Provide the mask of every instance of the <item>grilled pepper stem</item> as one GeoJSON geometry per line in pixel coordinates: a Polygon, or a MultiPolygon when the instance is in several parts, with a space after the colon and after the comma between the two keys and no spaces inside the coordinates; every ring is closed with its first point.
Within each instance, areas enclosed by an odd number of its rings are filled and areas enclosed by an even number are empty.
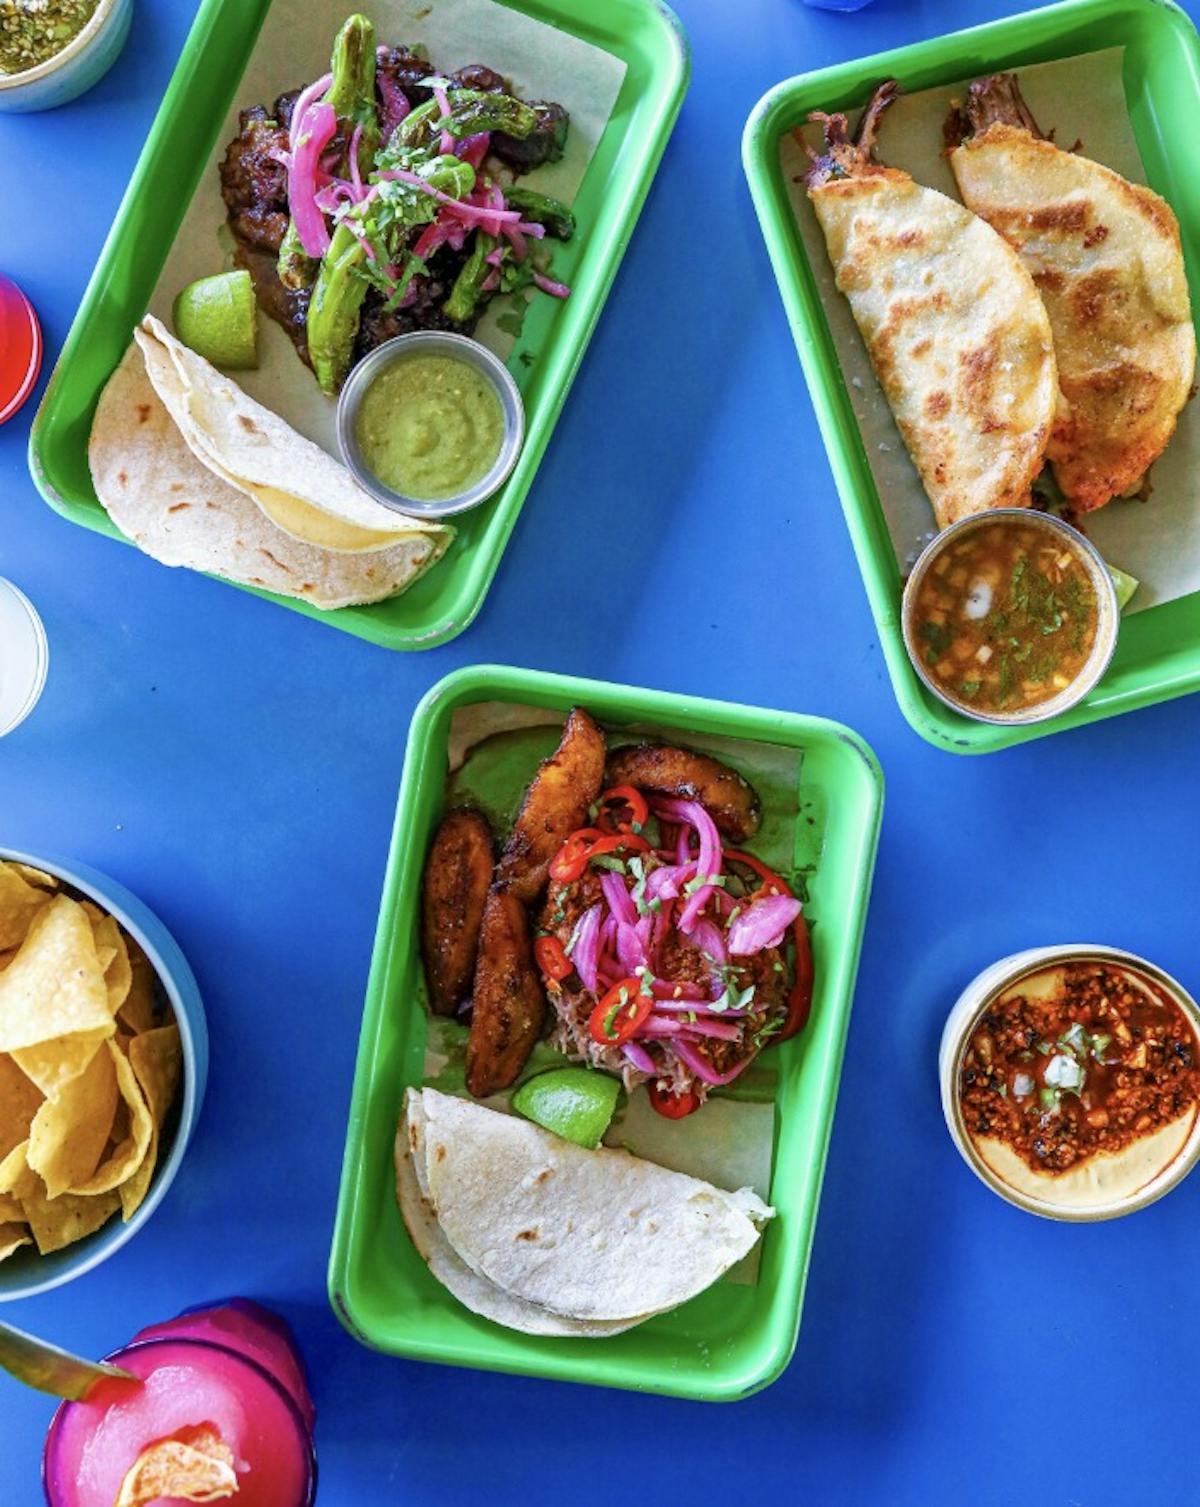
{"type": "MultiPolygon", "coordinates": [[[[371,170],[379,141],[378,121],[374,97],[376,62],[373,26],[365,16],[353,15],[344,23],[335,40],[331,63],[332,80],[322,102],[333,106],[340,127],[347,127],[347,139],[357,124],[362,127],[358,153],[359,170],[364,176],[371,170]]],[[[310,286],[316,277],[318,262],[304,252],[294,219],[290,219],[281,245],[277,263],[278,276],[286,288],[299,289],[310,286]]]]}

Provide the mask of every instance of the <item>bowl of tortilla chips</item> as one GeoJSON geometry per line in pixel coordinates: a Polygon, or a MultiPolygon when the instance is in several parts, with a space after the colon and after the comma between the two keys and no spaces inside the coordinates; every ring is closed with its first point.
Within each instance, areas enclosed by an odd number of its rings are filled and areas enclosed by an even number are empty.
{"type": "Polygon", "coordinates": [[[131,1239],[158,1206],[178,1170],[199,1114],[207,1073],[207,1034],[198,985],[178,945],[157,916],[117,882],[83,865],[0,848],[0,1301],[35,1295],[89,1271],[131,1239]]]}

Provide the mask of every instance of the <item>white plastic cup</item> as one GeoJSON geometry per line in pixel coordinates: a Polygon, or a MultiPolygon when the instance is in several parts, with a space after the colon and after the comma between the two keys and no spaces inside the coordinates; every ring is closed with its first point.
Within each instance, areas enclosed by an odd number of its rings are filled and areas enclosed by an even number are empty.
{"type": "Polygon", "coordinates": [[[12,582],[0,576],[0,736],[10,733],[27,717],[37,703],[45,684],[49,660],[48,642],[41,619],[30,601],[12,582]]]}

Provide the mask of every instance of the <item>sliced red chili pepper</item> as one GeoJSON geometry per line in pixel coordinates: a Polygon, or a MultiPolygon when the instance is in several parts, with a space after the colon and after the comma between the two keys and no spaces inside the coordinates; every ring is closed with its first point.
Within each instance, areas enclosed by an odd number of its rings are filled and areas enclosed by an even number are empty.
{"type": "Polygon", "coordinates": [[[694,1090],[687,1090],[681,1094],[673,1094],[655,1082],[650,1082],[648,1089],[650,1103],[656,1112],[669,1119],[681,1119],[700,1109],[701,1101],[699,1096],[694,1090]]]}
{"type": "Polygon", "coordinates": [[[792,896],[792,889],[781,877],[752,854],[739,850],[725,849],[725,859],[742,863],[753,871],[763,880],[765,892],[792,896]]]}
{"type": "Polygon", "coordinates": [[[808,926],[801,914],[796,919],[792,927],[795,946],[795,979],[787,1001],[787,1013],[783,1028],[772,1040],[771,1044],[785,1041],[803,1029],[810,1014],[813,996],[814,968],[808,926]]]}
{"type": "Polygon", "coordinates": [[[554,981],[560,981],[568,977],[574,970],[574,966],[558,938],[553,936],[543,936],[536,939],[534,946],[534,956],[544,976],[554,981]]]}
{"type": "Polygon", "coordinates": [[[589,1020],[589,1032],[593,1040],[604,1046],[617,1047],[629,1040],[649,1015],[653,1005],[653,996],[641,993],[641,978],[635,976],[622,979],[606,993],[594,1009],[589,1020]]]}
{"type": "Polygon", "coordinates": [[[572,882],[580,877],[586,868],[588,851],[592,844],[604,835],[596,828],[582,828],[572,833],[568,836],[550,864],[549,871],[551,877],[562,882],[572,882]]]}
{"type": "Polygon", "coordinates": [[[581,877],[592,858],[625,849],[632,849],[639,852],[650,852],[650,844],[645,838],[631,832],[603,833],[596,828],[584,828],[572,833],[564,842],[549,866],[550,876],[560,882],[573,882],[581,877]]]}
{"type": "Polygon", "coordinates": [[[597,823],[603,830],[610,833],[620,831],[629,832],[643,829],[649,818],[648,802],[635,787],[630,785],[618,785],[606,791],[599,797],[597,823]],[[629,816],[623,817],[619,811],[622,806],[628,807],[629,816]]]}

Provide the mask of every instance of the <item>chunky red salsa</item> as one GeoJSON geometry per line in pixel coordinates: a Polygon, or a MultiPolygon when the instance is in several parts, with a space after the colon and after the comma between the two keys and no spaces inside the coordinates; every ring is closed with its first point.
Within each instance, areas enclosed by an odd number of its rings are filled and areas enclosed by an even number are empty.
{"type": "Polygon", "coordinates": [[[1097,1152],[1113,1153],[1158,1130],[1195,1106],[1200,1096],[1200,1049],[1188,1017],[1155,983],[1118,966],[1080,961],[1055,968],[1062,982],[1045,998],[1034,989],[1007,994],[985,1011],[969,1039],[959,1072],[959,1091],[965,1127],[972,1137],[993,1137],[1007,1143],[1029,1166],[1043,1173],[1060,1173],[1097,1152]]]}

